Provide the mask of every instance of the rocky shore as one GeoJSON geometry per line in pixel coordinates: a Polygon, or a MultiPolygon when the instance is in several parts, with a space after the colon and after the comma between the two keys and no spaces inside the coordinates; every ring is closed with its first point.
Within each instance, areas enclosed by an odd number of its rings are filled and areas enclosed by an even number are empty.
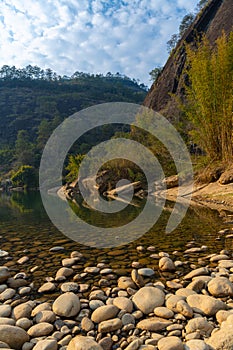
{"type": "MultiPolygon", "coordinates": [[[[77,273],[77,268],[86,260],[82,253],[75,251],[62,260],[54,277],[45,277],[38,289],[33,282],[33,273],[37,270],[36,266],[30,266],[31,278],[26,274],[24,267],[31,262],[26,255],[17,260],[20,271],[16,274],[12,273],[11,266],[7,266],[11,258],[8,252],[0,250],[2,265],[0,269],[0,349],[29,350],[109,350],[113,349],[140,350],[227,350],[233,349],[233,253],[225,250],[209,255],[206,246],[198,247],[191,241],[182,256],[175,251],[171,254],[156,251],[156,247],[137,247],[138,252],[145,250],[149,251],[154,267],[156,262],[156,269],[136,261],[132,263],[131,274],[120,276],[103,261],[93,266],[83,267],[83,271],[77,273]],[[93,275],[98,280],[98,284],[84,283],[87,275],[93,275]]],[[[47,254],[57,254],[62,247],[53,247],[47,254]]],[[[228,232],[219,232],[220,235],[228,232]]]]}

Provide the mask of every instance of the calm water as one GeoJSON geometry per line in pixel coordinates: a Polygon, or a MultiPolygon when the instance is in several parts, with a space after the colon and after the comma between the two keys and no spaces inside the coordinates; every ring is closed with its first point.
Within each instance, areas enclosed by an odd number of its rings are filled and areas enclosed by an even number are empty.
{"type": "MultiPolygon", "coordinates": [[[[126,271],[130,270],[131,262],[135,261],[139,261],[145,266],[149,266],[153,267],[153,261],[150,257],[151,252],[146,250],[142,252],[137,252],[136,248],[139,244],[146,248],[151,245],[156,246],[156,252],[163,251],[170,253],[176,250],[183,252],[186,248],[186,244],[195,239],[196,246],[207,245],[208,247],[207,253],[219,252],[222,249],[232,249],[232,239],[221,238],[216,240],[220,229],[231,227],[229,223],[226,223],[217,211],[203,208],[191,207],[182,222],[177,229],[170,234],[165,234],[166,224],[172,209],[172,203],[166,203],[166,208],[157,223],[150,231],[134,242],[116,248],[106,249],[91,248],[77,243],[64,236],[50,221],[44,209],[38,192],[25,193],[19,192],[15,192],[10,195],[0,194],[0,249],[8,251],[13,259],[7,262],[10,267],[17,272],[19,268],[16,261],[20,256],[27,255],[30,257],[30,264],[23,266],[26,273],[34,266],[39,266],[39,268],[34,274],[35,278],[39,278],[47,276],[54,276],[55,272],[61,264],[61,259],[68,256],[71,251],[78,250],[82,252],[86,258],[85,266],[92,266],[101,261],[105,261],[112,268],[126,271]],[[62,252],[52,253],[48,252],[50,248],[57,245],[62,246],[66,249],[62,252]]],[[[122,217],[116,216],[116,222],[125,222],[127,217],[135,215],[130,208],[130,212],[124,212],[122,217]]],[[[82,216],[91,218],[92,223],[95,218],[95,213],[86,208],[83,209],[82,216]]],[[[106,218],[97,217],[99,224],[106,218]]]]}

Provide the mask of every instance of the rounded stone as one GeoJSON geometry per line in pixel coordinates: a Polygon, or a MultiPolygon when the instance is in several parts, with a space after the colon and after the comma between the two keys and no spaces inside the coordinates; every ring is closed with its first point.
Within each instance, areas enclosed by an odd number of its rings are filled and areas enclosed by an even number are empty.
{"type": "Polygon", "coordinates": [[[32,310],[32,306],[28,303],[27,302],[18,305],[13,309],[12,316],[15,320],[17,320],[21,318],[30,318],[32,310]]]}
{"type": "Polygon", "coordinates": [[[119,329],[122,327],[122,322],[119,318],[115,318],[110,320],[102,321],[98,326],[98,332],[102,333],[106,333],[118,330],[119,329]]]}
{"type": "Polygon", "coordinates": [[[187,297],[187,302],[189,305],[194,310],[192,311],[210,316],[211,316],[215,315],[219,310],[223,310],[227,308],[227,305],[223,302],[212,297],[207,295],[201,295],[195,294],[197,295],[191,295],[187,297]]]}
{"type": "Polygon", "coordinates": [[[113,301],[113,305],[114,305],[120,309],[120,310],[124,310],[129,313],[131,313],[133,309],[133,304],[131,300],[125,297],[115,297],[113,301]]]}
{"type": "Polygon", "coordinates": [[[224,297],[233,296],[233,284],[225,277],[218,277],[214,278],[209,282],[207,287],[210,294],[215,297],[224,297]]]}
{"type": "Polygon", "coordinates": [[[92,313],[91,320],[96,323],[100,323],[100,322],[111,319],[115,317],[119,311],[119,308],[114,305],[106,305],[98,308],[92,313]]]}
{"type": "Polygon", "coordinates": [[[162,257],[159,261],[159,269],[162,271],[175,271],[176,268],[173,261],[168,257],[162,257]]]}
{"type": "Polygon", "coordinates": [[[51,282],[47,282],[43,284],[38,290],[39,293],[48,293],[53,292],[56,288],[55,284],[51,282]]]}
{"type": "Polygon", "coordinates": [[[158,342],[157,347],[158,345],[158,350],[183,350],[184,348],[182,341],[177,337],[175,336],[169,336],[167,337],[161,338],[158,342]]]}
{"type": "Polygon", "coordinates": [[[12,310],[10,305],[9,305],[4,304],[0,305],[0,317],[7,317],[11,315],[11,310],[12,310]]]}
{"type": "Polygon", "coordinates": [[[209,350],[209,346],[202,340],[198,339],[194,339],[187,341],[184,348],[186,350],[209,350]]]}
{"type": "Polygon", "coordinates": [[[168,320],[161,318],[157,317],[154,317],[145,319],[139,321],[136,327],[140,329],[148,331],[155,332],[159,331],[165,328],[170,325],[171,325],[172,322],[168,320]]]}
{"type": "Polygon", "coordinates": [[[79,335],[72,339],[68,345],[67,350],[103,350],[103,349],[92,337],[86,336],[81,336],[79,335]]]}
{"type": "Polygon", "coordinates": [[[78,296],[71,292],[67,292],[59,296],[54,302],[52,306],[53,312],[57,315],[65,317],[70,317],[75,316],[79,313],[80,309],[80,301],[78,296]]]}
{"type": "Polygon", "coordinates": [[[57,350],[58,346],[57,341],[54,339],[47,339],[43,340],[39,340],[35,346],[34,348],[33,346],[33,350],[57,350]]]}
{"type": "Polygon", "coordinates": [[[136,307],[145,314],[149,314],[149,313],[153,312],[154,308],[163,305],[165,299],[165,295],[163,291],[158,288],[154,287],[146,286],[147,287],[143,287],[138,291],[134,294],[132,300],[136,307]]]}
{"type": "Polygon", "coordinates": [[[155,273],[153,269],[149,268],[140,268],[138,271],[139,274],[144,277],[150,277],[154,276],[155,273]]]}
{"type": "Polygon", "coordinates": [[[34,337],[38,337],[50,335],[53,330],[53,325],[50,324],[45,322],[44,322],[34,325],[28,329],[28,332],[29,336],[34,337]]]}
{"type": "Polygon", "coordinates": [[[18,319],[16,322],[16,326],[17,326],[24,329],[24,330],[28,330],[33,324],[33,322],[27,318],[20,318],[22,319],[18,319]]]}
{"type": "Polygon", "coordinates": [[[10,347],[16,350],[21,350],[22,347],[25,342],[29,341],[29,337],[25,330],[24,330],[21,328],[16,326],[6,325],[0,325],[0,341],[7,343],[10,347]]]}
{"type": "Polygon", "coordinates": [[[55,322],[56,318],[56,316],[54,312],[49,310],[45,310],[38,312],[35,317],[35,322],[38,323],[44,322],[51,323],[55,322]]]}
{"type": "Polygon", "coordinates": [[[154,312],[155,316],[167,319],[173,318],[174,314],[174,312],[166,307],[162,307],[162,306],[160,307],[156,307],[154,310],[154,312]]]}
{"type": "Polygon", "coordinates": [[[4,282],[10,277],[10,273],[8,267],[4,266],[0,266],[0,284],[4,282]]]}

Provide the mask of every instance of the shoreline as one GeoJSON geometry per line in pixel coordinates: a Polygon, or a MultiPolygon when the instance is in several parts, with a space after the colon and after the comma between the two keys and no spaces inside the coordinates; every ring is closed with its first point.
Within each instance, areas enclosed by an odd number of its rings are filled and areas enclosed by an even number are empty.
{"type": "MultiPolygon", "coordinates": [[[[76,266],[81,266],[85,260],[85,256],[76,250],[61,261],[54,276],[45,276],[38,289],[33,284],[33,276],[37,270],[35,266],[30,269],[31,274],[30,278],[24,271],[30,260],[26,255],[17,260],[19,270],[16,274],[15,268],[10,265],[10,254],[1,250],[0,285],[0,341],[17,350],[46,350],[50,349],[73,350],[81,349],[90,350],[132,349],[139,350],[195,350],[200,349],[213,350],[225,349],[230,349],[233,344],[233,330],[231,326],[233,318],[233,253],[225,250],[208,255],[208,246],[197,246],[193,241],[186,244],[187,249],[182,252],[175,251],[169,255],[165,252],[158,251],[152,246],[145,247],[137,246],[138,261],[132,262],[131,273],[126,275],[117,273],[103,261],[95,265],[83,267],[83,271],[76,274],[76,266]],[[151,263],[146,265],[140,262],[140,254],[146,250],[150,252],[151,263]],[[92,276],[98,279],[98,285],[85,282],[85,276],[92,276]]],[[[231,239],[233,230],[220,230],[219,234],[231,239]]],[[[58,254],[63,248],[56,246],[50,249],[49,254],[58,254]]]]}

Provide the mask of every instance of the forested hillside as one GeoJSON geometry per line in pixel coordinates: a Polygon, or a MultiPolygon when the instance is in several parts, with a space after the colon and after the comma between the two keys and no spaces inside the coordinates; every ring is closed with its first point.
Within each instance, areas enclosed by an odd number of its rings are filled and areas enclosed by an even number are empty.
{"type": "MultiPolygon", "coordinates": [[[[146,95],[146,86],[118,73],[114,74],[109,73],[106,75],[93,75],[81,72],[76,72],[70,77],[65,76],[61,77],[50,69],[43,70],[36,66],[28,66],[20,70],[14,67],[4,66],[0,69],[0,121],[1,125],[0,132],[0,173],[5,173],[12,169],[24,164],[30,165],[38,167],[41,152],[49,136],[54,128],[67,117],[76,112],[91,105],[108,102],[129,102],[141,104],[146,95]]],[[[102,135],[94,135],[97,140],[102,135]]],[[[111,134],[110,128],[107,132],[111,134]]]]}

